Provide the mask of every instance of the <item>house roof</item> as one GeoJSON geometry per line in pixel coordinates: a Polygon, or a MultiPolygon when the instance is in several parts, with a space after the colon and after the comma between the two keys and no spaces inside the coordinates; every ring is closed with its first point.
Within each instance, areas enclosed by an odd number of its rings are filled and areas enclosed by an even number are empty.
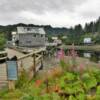
{"type": "Polygon", "coordinates": [[[35,27],[17,27],[17,33],[20,34],[33,33],[42,34],[46,34],[43,28],[35,27]]]}

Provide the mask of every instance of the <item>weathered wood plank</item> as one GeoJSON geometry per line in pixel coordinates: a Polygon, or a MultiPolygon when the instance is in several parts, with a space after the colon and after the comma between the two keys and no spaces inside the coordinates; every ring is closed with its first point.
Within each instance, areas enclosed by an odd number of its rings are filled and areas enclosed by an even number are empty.
{"type": "MultiPolygon", "coordinates": [[[[25,70],[30,68],[33,64],[33,60],[32,57],[35,53],[36,57],[35,61],[36,63],[36,72],[38,70],[41,64],[41,60],[43,55],[39,54],[40,53],[46,50],[44,49],[40,49],[35,51],[31,53],[26,55],[17,53],[16,55],[16,52],[18,51],[11,50],[11,52],[8,48],[9,53],[10,51],[9,56],[12,57],[13,56],[12,52],[14,51],[14,53],[18,58],[18,67],[20,70],[21,64],[21,60],[23,64],[22,63],[23,67],[24,69],[25,67],[25,70]]],[[[0,87],[5,86],[3,85],[7,84],[7,73],[6,64],[0,64],[0,87]]]]}

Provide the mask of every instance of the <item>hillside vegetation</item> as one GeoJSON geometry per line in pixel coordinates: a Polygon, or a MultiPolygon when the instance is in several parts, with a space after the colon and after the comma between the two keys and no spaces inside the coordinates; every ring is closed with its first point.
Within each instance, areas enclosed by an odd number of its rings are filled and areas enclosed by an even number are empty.
{"type": "Polygon", "coordinates": [[[21,23],[12,25],[2,26],[1,24],[0,28],[0,32],[3,32],[6,36],[7,39],[11,40],[11,33],[12,31],[16,31],[16,27],[19,26],[23,26],[38,27],[43,27],[47,34],[45,35],[50,36],[54,36],[63,37],[61,36],[66,35],[68,38],[65,40],[63,41],[67,44],[72,44],[74,42],[76,44],[81,44],[81,43],[83,39],[83,37],[93,37],[93,39],[94,43],[98,43],[99,45],[100,41],[100,17],[95,21],[93,21],[89,23],[86,23],[84,27],[81,27],[83,26],[79,24],[74,26],[75,27],[67,28],[62,27],[62,28],[57,27],[55,28],[49,25],[39,25],[29,24],[25,24],[21,23]],[[96,33],[97,34],[99,34],[95,37],[94,37],[96,33]]]}
{"type": "Polygon", "coordinates": [[[3,33],[1,33],[0,36],[0,50],[4,49],[4,48],[6,41],[5,37],[3,33]]]}

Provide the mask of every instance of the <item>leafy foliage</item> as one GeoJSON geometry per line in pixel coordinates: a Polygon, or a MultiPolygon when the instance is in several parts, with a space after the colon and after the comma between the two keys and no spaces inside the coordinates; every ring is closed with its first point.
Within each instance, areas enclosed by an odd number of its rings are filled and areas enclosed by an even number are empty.
{"type": "Polygon", "coordinates": [[[99,100],[100,98],[100,86],[97,87],[96,95],[96,99],[99,100]]]}
{"type": "Polygon", "coordinates": [[[16,83],[16,87],[19,88],[23,88],[24,85],[28,83],[28,79],[26,71],[23,69],[23,72],[22,70],[21,74],[16,83]]]}
{"type": "Polygon", "coordinates": [[[6,41],[4,34],[0,34],[0,49],[3,49],[5,45],[6,41]]]}
{"type": "MultiPolygon", "coordinates": [[[[18,81],[17,80],[16,88],[17,89],[12,92],[4,91],[0,92],[0,99],[7,100],[7,98],[10,98],[10,100],[100,100],[100,86],[98,84],[100,81],[100,69],[95,68],[91,68],[91,74],[88,70],[83,72],[80,78],[80,74],[78,72],[68,71],[63,71],[63,73],[58,76],[50,78],[51,79],[47,78],[47,82],[42,78],[42,75],[38,80],[38,76],[35,80],[34,78],[30,83],[28,80],[26,72],[23,69],[23,71],[18,81]],[[49,92],[45,91],[47,90],[46,82],[48,86],[48,88],[49,92]],[[92,89],[97,89],[94,91],[92,91],[92,89]]],[[[64,67],[63,68],[62,66],[63,70],[65,70],[64,67]]],[[[55,69],[53,72],[54,72],[57,70],[55,69]]],[[[66,67],[65,65],[61,64],[66,67]]],[[[59,72],[58,70],[57,73],[59,72]]]]}
{"type": "Polygon", "coordinates": [[[96,81],[95,77],[91,77],[88,73],[84,73],[86,74],[83,74],[83,84],[86,90],[88,90],[96,86],[97,85],[97,81],[96,81]]]}

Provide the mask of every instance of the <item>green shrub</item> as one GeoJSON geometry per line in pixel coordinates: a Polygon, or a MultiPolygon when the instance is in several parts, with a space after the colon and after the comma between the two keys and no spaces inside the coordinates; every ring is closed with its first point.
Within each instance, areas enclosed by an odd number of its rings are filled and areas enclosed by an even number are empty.
{"type": "Polygon", "coordinates": [[[85,93],[80,93],[76,96],[77,100],[86,100],[86,96],[85,93]]]}
{"type": "Polygon", "coordinates": [[[97,87],[96,96],[96,100],[100,100],[100,86],[97,87]]]}
{"type": "Polygon", "coordinates": [[[4,49],[4,48],[6,41],[4,34],[0,33],[0,50],[4,49]]]}
{"type": "Polygon", "coordinates": [[[64,60],[60,60],[60,65],[62,68],[66,68],[67,67],[65,61],[64,60]]]}
{"type": "Polygon", "coordinates": [[[3,94],[0,98],[0,100],[18,100],[23,94],[21,91],[16,89],[17,90],[12,91],[8,91],[3,93],[3,94]]]}
{"type": "Polygon", "coordinates": [[[29,80],[28,81],[28,77],[27,74],[25,70],[24,69],[21,73],[21,74],[16,82],[16,88],[23,88],[25,84],[27,84],[29,80]]]}
{"type": "Polygon", "coordinates": [[[96,78],[95,77],[91,77],[88,73],[84,73],[86,74],[83,74],[82,79],[83,85],[86,90],[87,91],[92,88],[95,87],[96,87],[97,83],[96,78]]]}

